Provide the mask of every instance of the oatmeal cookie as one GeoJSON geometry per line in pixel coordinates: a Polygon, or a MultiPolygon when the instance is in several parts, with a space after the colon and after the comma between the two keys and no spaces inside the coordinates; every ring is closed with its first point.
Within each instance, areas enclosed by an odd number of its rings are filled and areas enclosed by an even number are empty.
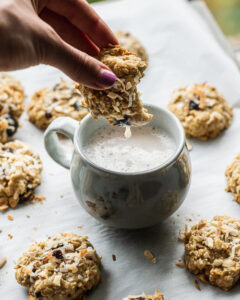
{"type": "Polygon", "coordinates": [[[46,129],[53,120],[59,117],[66,116],[70,117],[78,121],[87,115],[88,111],[80,105],[83,98],[79,90],[75,89],[76,83],[69,81],[65,81],[63,80],[51,88],[44,88],[36,92],[33,96],[29,104],[28,109],[29,120],[33,123],[38,127],[42,129],[46,129]]]}
{"type": "Polygon", "coordinates": [[[19,258],[15,267],[16,271],[15,275],[17,282],[27,288],[30,295],[42,300],[52,300],[79,299],[84,293],[97,285],[100,281],[100,269],[101,259],[96,252],[91,243],[87,240],[87,236],[82,236],[72,233],[62,233],[59,235],[55,235],[42,242],[32,244],[29,249],[19,258]]]}
{"type": "Polygon", "coordinates": [[[127,50],[127,51],[135,53],[136,55],[142,59],[142,60],[147,61],[148,57],[147,53],[145,49],[138,39],[130,33],[121,31],[120,30],[115,32],[116,37],[117,37],[121,47],[127,50]]]}
{"type": "Polygon", "coordinates": [[[143,293],[140,295],[133,296],[129,296],[123,299],[124,300],[164,300],[164,295],[158,292],[160,291],[157,290],[154,295],[151,295],[143,293]]]}
{"type": "Polygon", "coordinates": [[[235,158],[233,162],[226,168],[225,174],[227,182],[226,192],[232,192],[236,201],[239,203],[240,203],[240,152],[235,158]]]}
{"type": "Polygon", "coordinates": [[[202,140],[206,140],[209,138],[215,138],[223,130],[229,127],[232,119],[232,108],[222,96],[218,92],[215,87],[204,84],[196,84],[194,85],[180,88],[174,91],[171,98],[171,101],[168,107],[178,118],[181,122],[184,128],[187,137],[194,137],[202,140]]]}
{"type": "Polygon", "coordinates": [[[193,226],[190,231],[185,234],[185,265],[190,272],[197,275],[203,282],[208,281],[213,285],[227,291],[231,289],[239,279],[240,275],[240,220],[226,216],[215,216],[211,221],[201,220],[198,224],[193,226]]]}
{"type": "Polygon", "coordinates": [[[131,125],[135,126],[147,124],[151,120],[152,115],[148,114],[146,109],[144,109],[137,91],[136,86],[144,75],[143,73],[146,68],[147,64],[134,54],[125,50],[119,46],[111,46],[110,44],[109,48],[102,49],[99,55],[98,59],[105,64],[115,73],[118,78],[111,88],[104,90],[96,90],[83,86],[79,86],[80,89],[85,99],[83,103],[90,111],[93,118],[97,119],[100,117],[106,118],[111,125],[131,125]]]}
{"type": "Polygon", "coordinates": [[[42,163],[38,154],[32,150],[30,146],[27,144],[16,140],[16,141],[5,143],[7,144],[0,144],[0,206],[7,205],[13,208],[21,201],[26,200],[31,194],[34,189],[41,183],[41,179],[42,163]]]}
{"type": "Polygon", "coordinates": [[[24,97],[24,90],[20,82],[11,76],[6,73],[0,72],[0,143],[4,143],[8,141],[9,137],[13,136],[17,130],[18,126],[18,121],[24,109],[24,103],[23,105],[24,97]]]}

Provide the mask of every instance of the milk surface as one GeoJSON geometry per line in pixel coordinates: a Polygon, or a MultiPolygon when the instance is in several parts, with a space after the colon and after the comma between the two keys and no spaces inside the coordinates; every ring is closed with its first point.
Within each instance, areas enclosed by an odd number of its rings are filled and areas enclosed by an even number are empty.
{"type": "Polygon", "coordinates": [[[84,148],[85,155],[93,162],[97,165],[109,170],[128,173],[129,172],[134,172],[145,171],[157,167],[167,160],[176,151],[176,146],[173,140],[164,130],[150,126],[138,127],[131,127],[131,135],[128,139],[124,135],[125,128],[108,126],[95,131],[95,133],[84,148]]]}

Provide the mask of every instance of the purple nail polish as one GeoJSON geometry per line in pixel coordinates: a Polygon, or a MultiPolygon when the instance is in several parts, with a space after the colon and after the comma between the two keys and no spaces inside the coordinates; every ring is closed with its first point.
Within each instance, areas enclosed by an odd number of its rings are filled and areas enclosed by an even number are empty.
{"type": "Polygon", "coordinates": [[[101,73],[101,85],[107,87],[109,87],[113,85],[116,80],[116,78],[117,78],[115,74],[110,71],[106,70],[102,70],[101,73]]]}

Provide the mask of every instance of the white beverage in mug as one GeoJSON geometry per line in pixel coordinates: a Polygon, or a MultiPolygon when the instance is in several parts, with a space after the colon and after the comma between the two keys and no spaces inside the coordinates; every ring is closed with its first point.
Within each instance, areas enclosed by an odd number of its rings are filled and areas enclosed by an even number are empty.
{"type": "Polygon", "coordinates": [[[174,153],[176,149],[176,145],[170,135],[162,129],[150,126],[136,127],[131,127],[131,135],[128,139],[124,135],[125,128],[108,126],[98,129],[90,139],[88,143],[84,148],[84,152],[88,159],[99,166],[112,171],[123,172],[125,173],[146,171],[159,166],[171,157],[174,153]]]}

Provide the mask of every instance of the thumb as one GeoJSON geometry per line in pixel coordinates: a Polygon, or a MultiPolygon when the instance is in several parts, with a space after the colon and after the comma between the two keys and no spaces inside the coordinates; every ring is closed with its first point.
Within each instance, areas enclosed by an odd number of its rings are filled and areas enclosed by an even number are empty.
{"type": "Polygon", "coordinates": [[[41,63],[48,64],[53,66],[61,70],[73,80],[79,83],[92,88],[97,89],[104,89],[112,86],[116,79],[116,75],[109,70],[108,67],[96,59],[77,49],[68,44],[62,40],[60,36],[50,27],[48,30],[48,34],[45,34],[44,40],[41,44],[41,63]]]}

